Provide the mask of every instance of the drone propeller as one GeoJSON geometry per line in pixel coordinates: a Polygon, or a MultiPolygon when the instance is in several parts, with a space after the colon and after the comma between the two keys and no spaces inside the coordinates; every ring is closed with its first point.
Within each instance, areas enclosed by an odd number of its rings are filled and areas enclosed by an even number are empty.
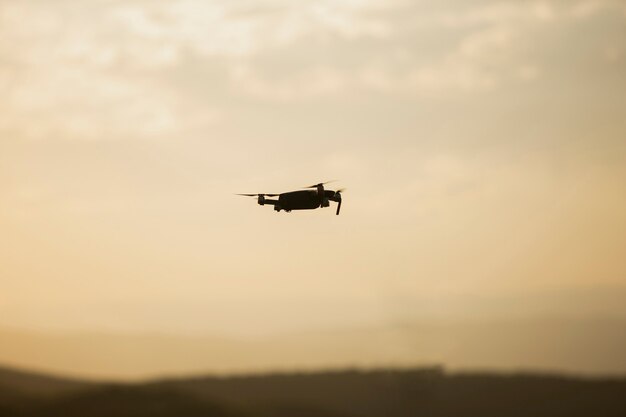
{"type": "Polygon", "coordinates": [[[259,197],[263,196],[274,197],[279,196],[279,194],[271,194],[260,193],[256,194],[235,194],[238,195],[242,196],[259,197]]]}
{"type": "Polygon", "coordinates": [[[317,188],[324,185],[337,181],[338,180],[332,180],[328,181],[316,184],[310,186],[302,187],[305,188],[317,188]]]}
{"type": "Polygon", "coordinates": [[[265,205],[266,201],[265,198],[266,196],[271,197],[275,197],[280,195],[278,194],[237,194],[237,195],[253,197],[258,197],[258,199],[257,201],[259,205],[265,205]]]}

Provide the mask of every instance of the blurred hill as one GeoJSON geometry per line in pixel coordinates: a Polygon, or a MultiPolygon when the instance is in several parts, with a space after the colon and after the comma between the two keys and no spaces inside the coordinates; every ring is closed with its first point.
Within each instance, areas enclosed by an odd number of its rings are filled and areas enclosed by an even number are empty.
{"type": "Polygon", "coordinates": [[[6,368],[0,368],[0,416],[9,415],[14,415],[17,411],[21,412],[29,408],[32,404],[50,401],[63,396],[76,394],[83,391],[93,384],[86,382],[73,379],[68,379],[18,371],[6,368]]]}
{"type": "Polygon", "coordinates": [[[167,375],[209,373],[243,373],[281,370],[359,367],[413,367],[425,364],[439,363],[451,369],[545,370],[590,375],[626,374],[626,319],[529,319],[473,322],[447,321],[397,324],[382,326],[280,334],[263,337],[235,338],[215,338],[150,334],[96,333],[52,334],[20,330],[0,329],[0,363],[61,374],[93,378],[132,379],[150,378],[167,375]]]}
{"type": "Polygon", "coordinates": [[[162,380],[137,384],[87,383],[0,369],[0,417],[96,416],[199,416],[332,417],[417,416],[538,416],[579,416],[600,415],[607,417],[626,415],[626,378],[598,379],[565,377],[553,375],[529,374],[447,373],[437,367],[409,370],[345,371],[277,374],[227,377],[203,377],[162,380]]]}

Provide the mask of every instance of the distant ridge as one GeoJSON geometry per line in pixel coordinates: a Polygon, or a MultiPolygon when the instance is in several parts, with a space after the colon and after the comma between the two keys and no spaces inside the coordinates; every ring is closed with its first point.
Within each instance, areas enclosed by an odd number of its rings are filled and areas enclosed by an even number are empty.
{"type": "Polygon", "coordinates": [[[153,381],[137,384],[88,383],[9,369],[0,368],[0,417],[77,417],[81,416],[98,417],[112,416],[121,417],[198,417],[202,416],[225,417],[350,417],[373,417],[387,415],[395,417],[433,416],[446,417],[556,416],[585,417],[596,415],[607,417],[623,417],[626,413],[626,378],[581,378],[534,374],[447,373],[440,367],[404,370],[384,369],[364,371],[356,369],[327,372],[297,372],[261,375],[243,375],[231,377],[200,376],[153,381]]]}

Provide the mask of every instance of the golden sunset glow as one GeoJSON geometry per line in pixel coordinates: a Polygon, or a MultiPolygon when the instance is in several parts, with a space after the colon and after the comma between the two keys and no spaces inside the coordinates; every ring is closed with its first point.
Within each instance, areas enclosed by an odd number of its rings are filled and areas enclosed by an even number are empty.
{"type": "MultiPolygon", "coordinates": [[[[15,332],[62,334],[160,334],[176,337],[258,338],[372,327],[383,331],[400,323],[488,323],[505,320],[626,318],[626,4],[620,0],[471,1],[340,0],[326,1],[65,0],[55,1],[0,1],[0,339],[0,362],[88,374],[98,371],[88,362],[63,365],[34,361],[15,332]],[[332,178],[346,190],[340,217],[332,208],[279,214],[235,193],[280,193],[332,178]]],[[[460,366],[526,366],[497,354],[473,362],[456,353],[421,354],[421,339],[396,334],[380,341],[382,355],[338,351],[319,360],[323,364],[397,363],[446,362],[460,366]]],[[[231,356],[222,368],[207,362],[198,370],[272,368],[283,358],[292,368],[319,364],[273,351],[261,360],[231,356]]],[[[132,376],[196,369],[193,362],[179,368],[156,361],[138,365],[132,376]]],[[[610,359],[623,373],[626,363],[623,351],[610,359]]],[[[561,366],[547,360],[535,366],[561,366]]]]}

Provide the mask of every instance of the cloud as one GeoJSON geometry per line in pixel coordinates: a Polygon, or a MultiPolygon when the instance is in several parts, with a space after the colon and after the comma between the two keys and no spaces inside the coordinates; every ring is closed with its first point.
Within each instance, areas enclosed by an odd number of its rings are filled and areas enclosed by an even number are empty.
{"type": "MultiPolygon", "coordinates": [[[[511,84],[537,82],[549,73],[547,64],[541,61],[541,37],[560,31],[565,25],[595,16],[602,11],[626,11],[620,1],[583,0],[572,4],[560,1],[504,2],[483,1],[469,5],[453,0],[430,5],[406,1],[357,0],[297,2],[282,0],[255,1],[133,0],[126,2],[83,2],[67,0],[55,4],[35,1],[0,2],[0,86],[2,93],[0,129],[17,137],[46,138],[174,137],[205,129],[235,113],[237,104],[250,100],[283,103],[330,99],[358,100],[375,95],[411,98],[446,97],[492,92],[511,84]]],[[[599,48],[606,62],[618,62],[624,54],[620,39],[607,39],[599,48]]]]}
{"type": "Polygon", "coordinates": [[[626,17],[626,6],[623,1],[615,0],[580,0],[571,4],[569,11],[569,15],[578,19],[586,19],[605,11],[622,13],[623,17],[626,17]]]}
{"type": "Polygon", "coordinates": [[[17,82],[5,92],[0,119],[0,129],[28,139],[50,139],[54,138],[77,139],[147,138],[168,136],[180,132],[180,127],[185,126],[185,131],[195,125],[213,123],[220,114],[214,109],[190,108],[178,98],[176,94],[156,86],[150,80],[127,79],[88,70],[71,70],[66,68],[62,70],[45,70],[35,69],[16,75],[17,82]]]}
{"type": "Polygon", "coordinates": [[[322,46],[295,41],[293,45],[284,49],[284,54],[298,54],[297,50],[306,49],[315,57],[321,58],[313,66],[301,65],[291,69],[281,77],[272,76],[279,63],[267,69],[266,60],[247,59],[245,77],[235,78],[238,91],[269,100],[305,100],[313,97],[370,92],[422,96],[480,92],[495,89],[501,82],[513,82],[520,78],[528,82],[536,80],[542,73],[525,71],[519,76],[518,67],[538,67],[524,57],[516,58],[517,44],[527,44],[532,37],[534,26],[548,23],[557,16],[555,9],[549,2],[509,3],[488,3],[480,7],[452,12],[432,12],[422,14],[420,9],[402,4],[392,14],[387,10],[378,16],[379,22],[370,27],[380,27],[380,32],[359,32],[355,29],[368,27],[361,14],[352,10],[330,15],[313,33],[324,33],[325,29],[346,25],[354,29],[349,32],[372,35],[370,54],[361,53],[362,44],[352,40],[348,32],[333,32],[336,36],[332,44],[323,41],[322,46]],[[418,47],[415,41],[427,35],[429,31],[449,31],[458,40],[443,47],[425,45],[418,47]],[[323,55],[330,48],[337,51],[332,61],[323,55]],[[403,13],[413,19],[402,19],[403,13]]]}
{"type": "Polygon", "coordinates": [[[3,99],[0,105],[0,129],[15,138],[42,139],[59,138],[74,139],[147,138],[168,136],[201,125],[210,124],[218,118],[220,111],[196,103],[192,106],[174,90],[166,88],[157,77],[152,77],[149,73],[172,64],[177,60],[177,49],[171,45],[159,46],[136,39],[128,33],[120,32],[115,20],[118,10],[114,7],[102,10],[70,3],[55,5],[37,2],[3,3],[1,9],[0,50],[4,63],[0,72],[3,99]]]}
{"type": "Polygon", "coordinates": [[[346,88],[349,83],[344,74],[327,67],[315,67],[275,82],[271,82],[262,78],[249,67],[241,66],[233,70],[231,75],[233,84],[239,92],[266,100],[281,101],[304,100],[321,96],[334,95],[346,88]]]}

